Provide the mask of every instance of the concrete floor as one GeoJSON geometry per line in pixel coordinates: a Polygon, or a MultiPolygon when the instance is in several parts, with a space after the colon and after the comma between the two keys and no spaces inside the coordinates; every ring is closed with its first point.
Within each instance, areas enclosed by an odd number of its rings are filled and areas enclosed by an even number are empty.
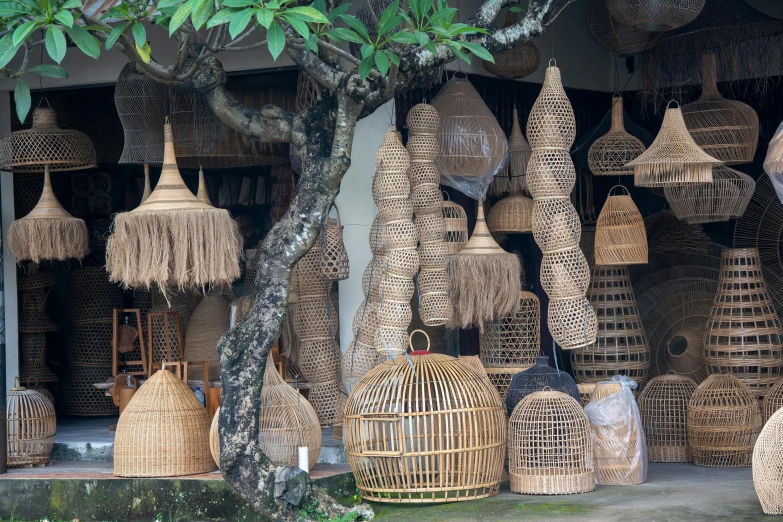
{"type": "Polygon", "coordinates": [[[650,464],[646,483],[636,486],[598,486],[596,490],[585,494],[561,496],[531,496],[512,494],[506,484],[500,494],[491,498],[469,502],[424,506],[410,506],[373,504],[377,520],[414,521],[492,521],[496,520],[610,522],[710,522],[718,520],[735,521],[759,520],[770,521],[783,519],[763,514],[753,487],[751,468],[725,469],[699,467],[688,464],[650,464]]]}

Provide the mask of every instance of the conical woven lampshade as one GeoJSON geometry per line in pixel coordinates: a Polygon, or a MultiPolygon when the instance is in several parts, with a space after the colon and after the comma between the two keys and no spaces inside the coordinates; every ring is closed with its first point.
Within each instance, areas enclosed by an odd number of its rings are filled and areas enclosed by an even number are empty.
{"type": "Polygon", "coordinates": [[[646,264],[648,260],[648,250],[645,224],[636,205],[625,187],[619,186],[612,189],[620,187],[626,190],[626,195],[609,195],[600,213],[596,224],[595,245],[594,249],[596,266],[619,265],[646,264]]]}
{"type": "Polygon", "coordinates": [[[507,192],[514,194],[522,191],[527,190],[527,165],[530,159],[532,152],[532,148],[525,139],[520,128],[517,109],[515,104],[513,111],[513,117],[512,130],[508,140],[508,145],[509,159],[505,171],[498,174],[495,178],[490,186],[489,195],[501,195],[507,192]]]}
{"type": "Polygon", "coordinates": [[[229,284],[241,275],[239,261],[242,254],[242,240],[236,223],[227,211],[200,201],[185,185],[177,167],[171,125],[164,126],[165,143],[164,164],[159,182],[149,197],[136,209],[116,215],[112,233],[107,242],[107,268],[113,280],[132,287],[149,287],[154,282],[161,288],[203,287],[209,284],[229,284]]]}
{"type": "Polygon", "coordinates": [[[12,223],[9,232],[9,245],[18,261],[31,260],[37,263],[43,260],[63,260],[71,258],[83,259],[89,249],[88,232],[84,221],[70,215],[58,202],[52,190],[49,176],[50,172],[77,170],[96,167],[96,154],[91,140],[82,132],[60,128],[57,124],[55,111],[50,107],[39,107],[33,111],[33,126],[29,129],[13,132],[0,140],[0,169],[15,172],[45,172],[44,186],[41,197],[35,208],[25,217],[12,223]]]}
{"type": "Polygon", "coordinates": [[[493,205],[489,212],[486,222],[490,232],[498,234],[507,234],[528,233],[532,232],[532,216],[534,201],[531,199],[521,194],[515,194],[506,197],[493,205]]]}
{"type": "Polygon", "coordinates": [[[633,174],[633,168],[627,167],[627,163],[635,159],[646,150],[644,144],[637,138],[626,132],[623,121],[623,98],[616,94],[613,98],[611,125],[609,132],[596,140],[590,147],[588,154],[588,164],[593,175],[624,175],[633,174]]]}
{"type": "Polygon", "coordinates": [[[743,216],[755,190],[755,182],[750,176],[725,166],[718,166],[713,169],[713,182],[702,184],[690,184],[678,186],[668,186],[664,188],[664,193],[668,203],[679,219],[689,224],[695,224],[724,221],[743,216]]]}
{"type": "Polygon", "coordinates": [[[634,168],[634,185],[645,187],[659,187],[689,183],[705,183],[712,182],[712,167],[724,163],[703,151],[695,142],[686,128],[681,109],[668,107],[666,111],[660,131],[652,145],[640,156],[626,165],[634,168]]]}
{"type": "Polygon", "coordinates": [[[206,185],[204,174],[202,169],[200,167],[199,172],[199,181],[197,193],[197,199],[201,202],[207,204],[212,205],[206,185]]]}

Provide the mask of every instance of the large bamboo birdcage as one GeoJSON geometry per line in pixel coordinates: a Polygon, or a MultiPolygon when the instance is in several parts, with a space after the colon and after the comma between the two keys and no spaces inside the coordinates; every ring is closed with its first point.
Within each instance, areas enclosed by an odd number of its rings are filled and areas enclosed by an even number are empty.
{"type": "Polygon", "coordinates": [[[649,462],[691,462],[687,434],[687,417],[688,403],[697,386],[695,382],[688,377],[677,375],[665,375],[652,378],[644,388],[637,399],[646,440],[649,462]]]}
{"type": "Polygon", "coordinates": [[[9,467],[26,466],[40,466],[50,463],[50,457],[56,431],[56,419],[54,405],[40,392],[19,386],[18,378],[15,386],[10,388],[7,394],[7,415],[5,420],[7,432],[7,463],[9,467]]]}
{"type": "Polygon", "coordinates": [[[664,194],[668,203],[679,219],[689,224],[694,224],[725,221],[736,218],[742,217],[753,195],[756,184],[753,178],[743,173],[725,166],[715,166],[713,170],[713,183],[696,183],[678,186],[664,187],[664,194]]]}

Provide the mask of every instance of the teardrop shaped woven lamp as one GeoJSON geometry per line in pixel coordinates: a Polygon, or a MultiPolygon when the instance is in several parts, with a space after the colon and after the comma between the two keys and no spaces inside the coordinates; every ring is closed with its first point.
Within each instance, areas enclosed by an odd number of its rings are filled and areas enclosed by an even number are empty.
{"type": "Polygon", "coordinates": [[[669,185],[679,185],[689,183],[712,183],[712,167],[724,163],[703,151],[692,138],[686,127],[680,107],[667,107],[661,128],[652,145],[637,158],[626,165],[633,168],[635,185],[645,187],[661,187],[669,185]]]}
{"type": "Polygon", "coordinates": [[[0,169],[16,173],[44,172],[44,185],[41,197],[33,210],[26,216],[13,222],[10,227],[8,242],[18,261],[31,260],[37,263],[44,260],[65,260],[71,258],[81,259],[87,254],[89,247],[88,231],[83,220],[71,216],[60,204],[53,193],[49,176],[50,172],[67,171],[92,168],[97,165],[95,149],[89,137],[81,132],[58,127],[55,111],[50,107],[38,107],[33,112],[32,128],[10,133],[0,140],[0,169]]]}
{"type": "Polygon", "coordinates": [[[589,148],[588,157],[589,168],[593,175],[624,175],[633,174],[633,168],[625,165],[640,156],[646,149],[643,143],[637,138],[626,131],[623,120],[624,115],[623,108],[623,98],[617,94],[613,96],[611,123],[609,132],[597,139],[589,148]]]}
{"type": "Polygon", "coordinates": [[[107,242],[106,265],[113,281],[118,281],[129,287],[150,287],[154,282],[161,288],[197,288],[212,284],[229,284],[240,276],[240,260],[242,253],[242,240],[236,223],[226,210],[217,208],[198,199],[184,183],[177,167],[171,125],[167,123],[164,127],[164,161],[160,179],[151,195],[135,210],[116,214],[112,232],[107,242]]]}

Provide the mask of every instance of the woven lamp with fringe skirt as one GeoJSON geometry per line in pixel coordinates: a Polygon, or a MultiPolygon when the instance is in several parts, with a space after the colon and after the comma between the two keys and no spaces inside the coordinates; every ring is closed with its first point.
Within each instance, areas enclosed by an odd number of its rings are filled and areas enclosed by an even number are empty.
{"type": "Polygon", "coordinates": [[[106,263],[112,279],[131,287],[150,287],[154,282],[162,289],[173,287],[182,288],[202,288],[209,284],[230,284],[241,275],[239,260],[242,255],[242,239],[237,225],[228,212],[201,201],[186,187],[177,167],[171,125],[165,124],[164,129],[165,142],[164,163],[159,183],[147,200],[134,210],[116,214],[112,234],[108,239],[106,263]]]}
{"type": "Polygon", "coordinates": [[[722,161],[704,152],[696,143],[689,133],[684,121],[681,108],[667,106],[660,131],[651,146],[637,158],[626,165],[634,170],[634,185],[644,187],[660,187],[692,183],[711,183],[713,167],[722,164],[722,161]]]}
{"type": "Polygon", "coordinates": [[[519,193],[505,197],[491,207],[486,220],[487,226],[490,232],[494,234],[509,234],[532,233],[532,215],[534,204],[533,200],[519,193]]]}
{"type": "MultiPolygon", "coordinates": [[[[498,77],[510,79],[519,79],[528,76],[536,71],[540,63],[540,51],[532,41],[526,41],[505,50],[491,53],[495,62],[483,61],[483,66],[486,71],[498,77]]],[[[517,15],[509,10],[506,16],[504,27],[509,27],[517,23],[517,15]]]]}
{"type": "Polygon", "coordinates": [[[626,188],[618,185],[612,188],[597,220],[594,251],[595,255],[595,262],[596,266],[644,264],[648,263],[648,249],[645,224],[638,209],[626,188]],[[619,187],[627,192],[623,195],[612,195],[612,191],[619,187]]]}
{"type": "Polygon", "coordinates": [[[520,127],[516,105],[514,105],[513,114],[512,131],[508,138],[508,149],[509,157],[505,170],[497,174],[489,188],[488,194],[492,196],[499,196],[507,193],[516,194],[527,189],[527,180],[526,176],[528,163],[532,153],[532,149],[525,139],[520,127]]]}
{"type": "Polygon", "coordinates": [[[713,183],[698,183],[676,186],[668,186],[663,189],[665,197],[678,219],[689,224],[696,224],[726,221],[743,216],[748,205],[753,196],[756,185],[754,179],[743,173],[725,166],[715,166],[713,170],[713,183]]]}
{"type": "Polygon", "coordinates": [[[70,171],[93,168],[97,165],[96,154],[93,144],[85,133],[69,129],[63,129],[58,126],[55,111],[50,107],[38,107],[33,112],[33,123],[31,128],[10,133],[0,140],[0,169],[16,173],[44,172],[44,182],[42,194],[37,204],[29,214],[11,224],[8,237],[9,246],[14,253],[18,261],[31,260],[37,263],[44,260],[64,260],[72,258],[82,259],[89,251],[89,239],[86,225],[83,220],[71,216],[61,205],[51,189],[50,172],[70,171]]]}
{"type": "Polygon", "coordinates": [[[588,153],[588,162],[590,170],[595,176],[612,175],[628,175],[633,174],[633,169],[626,164],[635,159],[643,153],[646,149],[643,143],[637,138],[626,131],[624,124],[623,97],[616,93],[613,97],[611,117],[611,126],[609,132],[597,139],[590,147],[588,153]]]}
{"type": "Polygon", "coordinates": [[[759,135],[759,119],[755,110],[748,105],[736,100],[725,99],[717,89],[716,56],[710,53],[702,56],[702,93],[700,99],[682,106],[682,114],[688,130],[696,143],[707,153],[728,165],[752,162],[757,148],[759,135]]]}
{"type": "Polygon", "coordinates": [[[611,16],[617,19],[620,23],[636,29],[651,33],[667,31],[681,27],[691,22],[697,17],[704,7],[706,0],[606,0],[606,4],[611,16]]]}

